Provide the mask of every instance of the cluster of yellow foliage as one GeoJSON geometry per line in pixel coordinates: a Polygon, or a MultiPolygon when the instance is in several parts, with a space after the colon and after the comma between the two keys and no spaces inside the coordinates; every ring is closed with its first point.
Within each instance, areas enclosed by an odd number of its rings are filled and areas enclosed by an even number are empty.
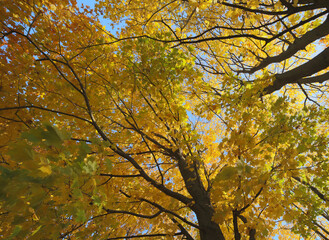
{"type": "Polygon", "coordinates": [[[276,1],[264,0],[241,1],[207,0],[169,0],[151,1],[101,0],[92,8],[79,8],[75,0],[30,0],[18,1],[4,0],[0,12],[0,147],[1,151],[0,172],[0,239],[125,239],[134,238],[223,240],[232,239],[328,239],[328,200],[329,154],[327,72],[328,21],[326,17],[329,7],[325,0],[276,1]],[[113,26],[122,26],[117,36],[100,24],[99,16],[110,19],[113,26]],[[321,39],[324,50],[314,58],[315,41],[321,39]]]}

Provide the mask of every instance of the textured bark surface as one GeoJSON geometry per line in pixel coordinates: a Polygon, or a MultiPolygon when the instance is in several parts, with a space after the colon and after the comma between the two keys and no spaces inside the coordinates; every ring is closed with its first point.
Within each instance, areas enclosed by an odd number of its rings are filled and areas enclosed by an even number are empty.
{"type": "Polygon", "coordinates": [[[196,160],[188,161],[179,150],[175,153],[175,157],[178,161],[178,165],[186,187],[189,193],[193,198],[194,203],[191,207],[195,213],[197,217],[200,231],[200,236],[201,240],[226,240],[218,224],[213,221],[212,218],[214,214],[214,211],[211,205],[210,198],[208,193],[202,183],[198,171],[197,164],[196,160]]]}

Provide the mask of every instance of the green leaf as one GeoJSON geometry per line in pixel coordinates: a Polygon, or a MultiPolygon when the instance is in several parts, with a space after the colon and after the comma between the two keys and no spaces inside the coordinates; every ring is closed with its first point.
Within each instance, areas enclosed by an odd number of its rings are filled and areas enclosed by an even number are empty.
{"type": "Polygon", "coordinates": [[[217,175],[215,179],[219,181],[226,180],[227,180],[233,177],[238,173],[238,169],[235,167],[229,166],[227,166],[223,168],[217,175]]]}
{"type": "Polygon", "coordinates": [[[56,127],[49,124],[45,124],[45,126],[47,130],[42,133],[43,138],[45,139],[48,146],[51,146],[60,147],[64,139],[62,139],[62,136],[58,129],[56,127]]]}
{"type": "Polygon", "coordinates": [[[40,128],[34,128],[36,129],[32,129],[28,131],[24,132],[21,134],[21,138],[27,139],[29,141],[33,143],[40,143],[42,140],[42,134],[43,130],[40,128]]]}
{"type": "Polygon", "coordinates": [[[85,213],[86,212],[82,209],[77,209],[76,216],[76,221],[82,223],[86,221],[87,219],[85,213]]]}
{"type": "Polygon", "coordinates": [[[84,142],[81,142],[79,146],[79,152],[78,156],[76,160],[79,162],[83,161],[86,158],[87,154],[91,152],[91,149],[89,145],[84,142]]]}
{"type": "Polygon", "coordinates": [[[21,141],[20,141],[16,143],[15,143],[11,146],[11,150],[9,150],[8,154],[10,155],[12,159],[18,162],[28,161],[33,159],[33,156],[32,147],[25,142],[21,141]]]}
{"type": "Polygon", "coordinates": [[[64,140],[65,140],[70,138],[70,134],[64,131],[60,131],[57,127],[52,125],[49,123],[44,123],[43,126],[38,127],[22,133],[21,136],[22,139],[25,139],[34,144],[43,145],[41,144],[46,144],[46,146],[51,146],[60,147],[64,140]]]}
{"type": "Polygon", "coordinates": [[[106,166],[109,171],[111,171],[113,166],[112,163],[112,161],[111,160],[107,158],[106,161],[106,166]]]}
{"type": "Polygon", "coordinates": [[[76,188],[74,189],[73,189],[72,193],[75,198],[79,198],[83,197],[83,195],[80,189],[76,188]]]}

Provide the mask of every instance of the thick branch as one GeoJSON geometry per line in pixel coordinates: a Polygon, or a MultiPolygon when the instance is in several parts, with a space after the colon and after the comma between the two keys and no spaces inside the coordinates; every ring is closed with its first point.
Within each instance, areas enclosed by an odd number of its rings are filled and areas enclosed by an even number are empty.
{"type": "Polygon", "coordinates": [[[202,240],[226,240],[218,224],[213,221],[212,217],[214,213],[214,209],[212,207],[209,196],[202,183],[203,182],[198,181],[198,176],[197,169],[195,169],[193,165],[193,161],[185,158],[181,150],[180,149],[175,152],[175,158],[178,162],[178,166],[183,179],[187,190],[193,198],[195,204],[191,207],[195,213],[197,217],[200,228],[200,236],[202,240]]]}
{"type": "Polygon", "coordinates": [[[241,239],[241,235],[238,228],[238,213],[235,209],[233,212],[233,218],[234,234],[234,240],[239,240],[241,239]]]}
{"type": "MultiPolygon", "coordinates": [[[[185,223],[195,228],[199,228],[199,226],[187,220],[176,213],[167,209],[166,209],[160,205],[156,203],[144,198],[142,198],[138,199],[149,204],[157,208],[161,211],[169,214],[179,219],[185,223]]],[[[126,193],[121,190],[119,191],[124,195],[129,198],[131,198],[131,196],[130,195],[126,193]]]]}
{"type": "Polygon", "coordinates": [[[327,48],[315,57],[307,62],[291,70],[284,73],[275,75],[276,79],[273,81],[272,85],[269,86],[264,89],[264,95],[272,93],[278,90],[287,84],[301,82],[304,77],[310,76],[317,73],[322,70],[323,70],[329,66],[329,48],[327,48]]]}
{"type": "Polygon", "coordinates": [[[167,188],[163,185],[157,182],[148,175],[143,169],[136,161],[136,160],[127,154],[122,150],[119,148],[115,146],[111,146],[111,148],[113,151],[127,160],[139,171],[141,176],[148,182],[153,186],[159,190],[167,195],[176,199],[186,204],[189,204],[192,200],[181,194],[173,191],[167,188]]]}
{"type": "MultiPolygon", "coordinates": [[[[292,56],[300,50],[305,49],[306,46],[315,41],[329,34],[329,17],[327,17],[326,21],[316,28],[313,29],[304,34],[301,38],[297,38],[287,49],[277,56],[269,57],[265,59],[257,66],[246,72],[250,73],[253,73],[264,68],[270,64],[284,61],[292,56]]],[[[317,18],[320,16],[316,16],[317,18]]]]}
{"type": "Polygon", "coordinates": [[[321,8],[325,7],[325,4],[323,3],[308,5],[294,8],[292,11],[288,9],[289,10],[281,11],[272,11],[257,9],[252,9],[241,5],[218,1],[219,2],[224,5],[233,8],[235,8],[243,10],[247,12],[257,13],[266,15],[270,15],[275,16],[288,14],[292,12],[295,13],[307,11],[321,8]]]}
{"type": "Polygon", "coordinates": [[[249,232],[249,240],[256,240],[255,234],[256,236],[256,230],[254,229],[250,229],[249,232]]]}
{"type": "Polygon", "coordinates": [[[321,75],[319,75],[314,77],[304,78],[298,81],[301,84],[319,83],[322,83],[328,80],[329,78],[329,72],[326,73],[321,75]]]}

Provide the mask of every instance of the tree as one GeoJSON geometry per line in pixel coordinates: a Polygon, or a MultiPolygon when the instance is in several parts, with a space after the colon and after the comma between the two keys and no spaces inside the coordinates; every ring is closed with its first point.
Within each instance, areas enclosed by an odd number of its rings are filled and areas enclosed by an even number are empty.
{"type": "Polygon", "coordinates": [[[1,38],[0,57],[1,81],[0,116],[1,120],[0,207],[0,237],[7,239],[198,239],[204,240],[297,238],[314,239],[328,239],[328,167],[328,74],[328,0],[273,1],[191,1],[122,1],[100,0],[93,9],[79,8],[74,0],[5,1],[1,13],[1,38]],[[99,16],[110,19],[112,24],[121,23],[121,29],[117,36],[107,30],[99,21],[99,16]]]}

